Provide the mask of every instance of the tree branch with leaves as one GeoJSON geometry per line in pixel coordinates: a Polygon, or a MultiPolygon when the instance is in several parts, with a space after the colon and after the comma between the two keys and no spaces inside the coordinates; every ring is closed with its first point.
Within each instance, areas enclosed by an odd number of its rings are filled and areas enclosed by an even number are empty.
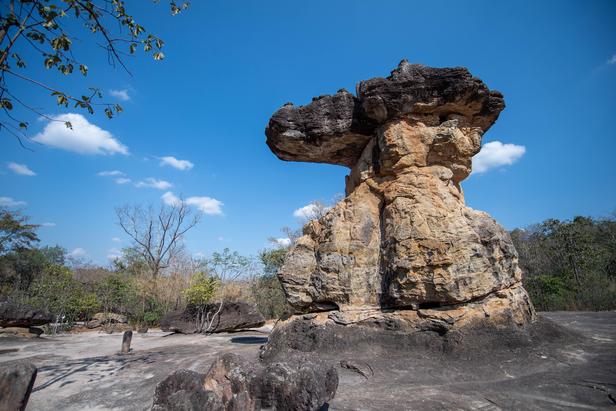
{"type": "MultiPolygon", "coordinates": [[[[28,64],[21,54],[21,50],[32,52],[41,59],[41,67],[47,70],[56,70],[64,76],[72,75],[76,70],[86,77],[89,71],[88,66],[74,56],[73,51],[76,37],[70,30],[81,27],[94,36],[92,41],[106,53],[109,64],[113,66],[119,65],[130,75],[124,60],[141,48],[156,60],[162,60],[164,41],[147,30],[127,11],[126,2],[121,0],[8,0],[0,3],[0,113],[0,131],[15,136],[23,146],[22,139],[27,139],[28,120],[13,115],[15,106],[19,106],[37,116],[42,116],[51,121],[61,121],[44,115],[15,91],[20,82],[31,84],[50,94],[58,106],[67,108],[71,105],[93,115],[96,107],[102,107],[107,117],[111,118],[123,111],[119,104],[102,101],[103,96],[99,88],[90,87],[86,93],[74,95],[57,86],[51,85],[25,73],[28,64]]],[[[189,2],[177,2],[169,0],[170,15],[176,15],[188,8],[189,2]]],[[[64,122],[68,128],[72,128],[71,122],[64,122]]]]}

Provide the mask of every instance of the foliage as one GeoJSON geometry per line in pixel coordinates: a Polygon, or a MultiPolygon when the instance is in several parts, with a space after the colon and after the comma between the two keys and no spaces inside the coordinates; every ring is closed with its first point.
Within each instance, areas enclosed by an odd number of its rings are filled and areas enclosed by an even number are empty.
{"type": "Polygon", "coordinates": [[[88,318],[100,308],[100,302],[95,294],[87,291],[82,284],[75,280],[71,271],[67,267],[55,265],[50,265],[44,271],[41,277],[35,280],[30,287],[30,298],[29,303],[35,307],[43,309],[48,311],[55,315],[59,322],[71,322],[88,318]]]}
{"type": "Polygon", "coordinates": [[[32,282],[40,276],[47,265],[63,265],[66,251],[60,247],[56,246],[54,247],[32,248],[20,248],[0,256],[0,296],[19,290],[27,290],[32,282]]]}
{"type": "Polygon", "coordinates": [[[570,221],[562,221],[551,219],[523,230],[519,229],[512,231],[511,235],[519,255],[520,264],[525,274],[524,283],[538,310],[607,310],[616,308],[616,220],[612,218],[598,220],[586,217],[576,217],[570,221]]]}
{"type": "Polygon", "coordinates": [[[96,285],[96,293],[101,305],[101,309],[105,312],[113,312],[117,313],[128,314],[132,311],[130,307],[134,306],[137,300],[134,289],[134,282],[128,277],[120,273],[115,273],[104,278],[100,283],[96,285]]]}
{"type": "Polygon", "coordinates": [[[6,252],[22,249],[31,248],[33,244],[39,241],[36,231],[38,225],[28,223],[29,219],[18,212],[5,209],[0,209],[0,255],[6,252]]]}
{"type": "Polygon", "coordinates": [[[202,272],[198,272],[192,276],[189,287],[184,290],[187,303],[196,306],[202,306],[207,304],[211,301],[219,287],[219,281],[217,278],[209,276],[202,272]]]}
{"type": "MultiPolygon", "coordinates": [[[[95,105],[103,105],[106,116],[111,118],[123,110],[118,104],[94,102],[102,97],[101,91],[93,87],[81,95],[72,95],[26,74],[26,67],[30,64],[22,56],[32,53],[40,58],[43,67],[47,70],[54,69],[65,76],[78,72],[87,77],[89,70],[86,64],[76,59],[73,45],[80,43],[90,34],[94,36],[91,44],[100,46],[106,53],[108,61],[113,65],[118,64],[128,72],[121,56],[128,54],[133,54],[141,47],[145,53],[151,52],[154,60],[161,60],[165,57],[161,50],[164,44],[163,40],[149,32],[130,15],[123,0],[8,0],[0,3],[0,105],[5,117],[0,123],[0,130],[4,130],[21,140],[28,125],[27,120],[15,118],[12,113],[15,105],[19,105],[37,115],[57,122],[26,102],[23,96],[17,96],[15,90],[20,88],[19,84],[28,83],[36,86],[49,93],[58,106],[68,107],[69,105],[86,110],[92,115],[95,105]]],[[[175,15],[188,7],[188,2],[179,3],[169,0],[170,14],[175,15]]],[[[71,123],[65,122],[66,127],[72,128],[71,123]]]]}
{"type": "Polygon", "coordinates": [[[281,285],[277,275],[278,270],[281,268],[288,250],[287,248],[280,247],[278,248],[262,250],[259,257],[263,267],[263,275],[256,278],[253,284],[253,294],[258,310],[267,318],[280,318],[290,311],[290,307],[288,305],[281,285]]]}

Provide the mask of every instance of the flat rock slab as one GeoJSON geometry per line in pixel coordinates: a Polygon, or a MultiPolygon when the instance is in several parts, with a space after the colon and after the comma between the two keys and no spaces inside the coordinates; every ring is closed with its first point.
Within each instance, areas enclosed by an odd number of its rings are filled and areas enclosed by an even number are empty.
{"type": "MultiPolygon", "coordinates": [[[[338,367],[340,382],[335,398],[329,405],[329,410],[405,410],[422,409],[467,410],[473,409],[494,410],[524,409],[529,410],[614,410],[616,394],[616,312],[588,313],[558,313],[542,314],[550,319],[585,336],[582,342],[566,346],[557,344],[525,350],[506,351],[482,360],[455,359],[411,352],[402,356],[376,350],[364,358],[338,358],[336,364],[343,360],[352,361],[369,371],[363,376],[351,367],[338,367]]],[[[22,341],[0,338],[0,362],[27,357],[40,369],[27,410],[119,410],[147,410],[151,407],[155,386],[177,368],[185,368],[204,373],[219,353],[232,352],[257,360],[258,351],[267,334],[254,332],[212,335],[168,335],[160,332],[133,335],[132,354],[121,356],[116,354],[121,344],[122,334],[109,335],[93,332],[65,336],[22,341]]]]}
{"type": "Polygon", "coordinates": [[[542,314],[555,322],[589,337],[581,342],[567,346],[550,345],[526,350],[505,351],[494,357],[490,356],[482,360],[444,357],[439,358],[432,355],[412,353],[406,356],[374,351],[369,356],[353,358],[356,363],[368,362],[375,374],[368,378],[349,368],[339,368],[340,383],[336,396],[330,404],[330,410],[386,409],[391,410],[426,410],[430,409],[447,410],[510,410],[514,409],[533,410],[613,410],[616,406],[616,312],[586,313],[571,313],[559,312],[542,314]]]}

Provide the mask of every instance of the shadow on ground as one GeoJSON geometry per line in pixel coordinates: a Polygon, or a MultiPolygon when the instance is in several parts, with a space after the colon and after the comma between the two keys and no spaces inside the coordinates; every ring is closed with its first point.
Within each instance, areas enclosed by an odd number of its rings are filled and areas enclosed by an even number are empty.
{"type": "Polygon", "coordinates": [[[233,343],[240,344],[255,344],[262,345],[268,342],[268,338],[264,337],[258,337],[250,336],[248,337],[234,337],[229,340],[233,343]]]}

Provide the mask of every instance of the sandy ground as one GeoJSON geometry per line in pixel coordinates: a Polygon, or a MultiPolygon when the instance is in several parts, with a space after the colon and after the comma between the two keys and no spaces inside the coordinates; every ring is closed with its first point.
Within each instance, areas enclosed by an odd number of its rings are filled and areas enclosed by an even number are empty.
{"type": "MultiPolygon", "coordinates": [[[[616,312],[602,313],[549,313],[544,316],[586,337],[582,342],[565,346],[552,345],[525,351],[503,352],[500,358],[464,360],[413,353],[397,358],[386,355],[352,359],[368,363],[375,374],[366,377],[339,367],[340,383],[335,399],[329,404],[329,410],[525,410],[616,410],[616,312]]],[[[150,408],[156,384],[177,368],[187,368],[205,373],[215,356],[224,352],[235,352],[257,362],[259,347],[267,341],[268,328],[256,331],[208,336],[194,335],[169,335],[160,331],[133,335],[132,352],[126,355],[118,354],[123,334],[106,334],[92,332],[21,341],[0,338],[0,362],[26,357],[37,365],[39,372],[27,410],[145,410],[150,408]]]]}

